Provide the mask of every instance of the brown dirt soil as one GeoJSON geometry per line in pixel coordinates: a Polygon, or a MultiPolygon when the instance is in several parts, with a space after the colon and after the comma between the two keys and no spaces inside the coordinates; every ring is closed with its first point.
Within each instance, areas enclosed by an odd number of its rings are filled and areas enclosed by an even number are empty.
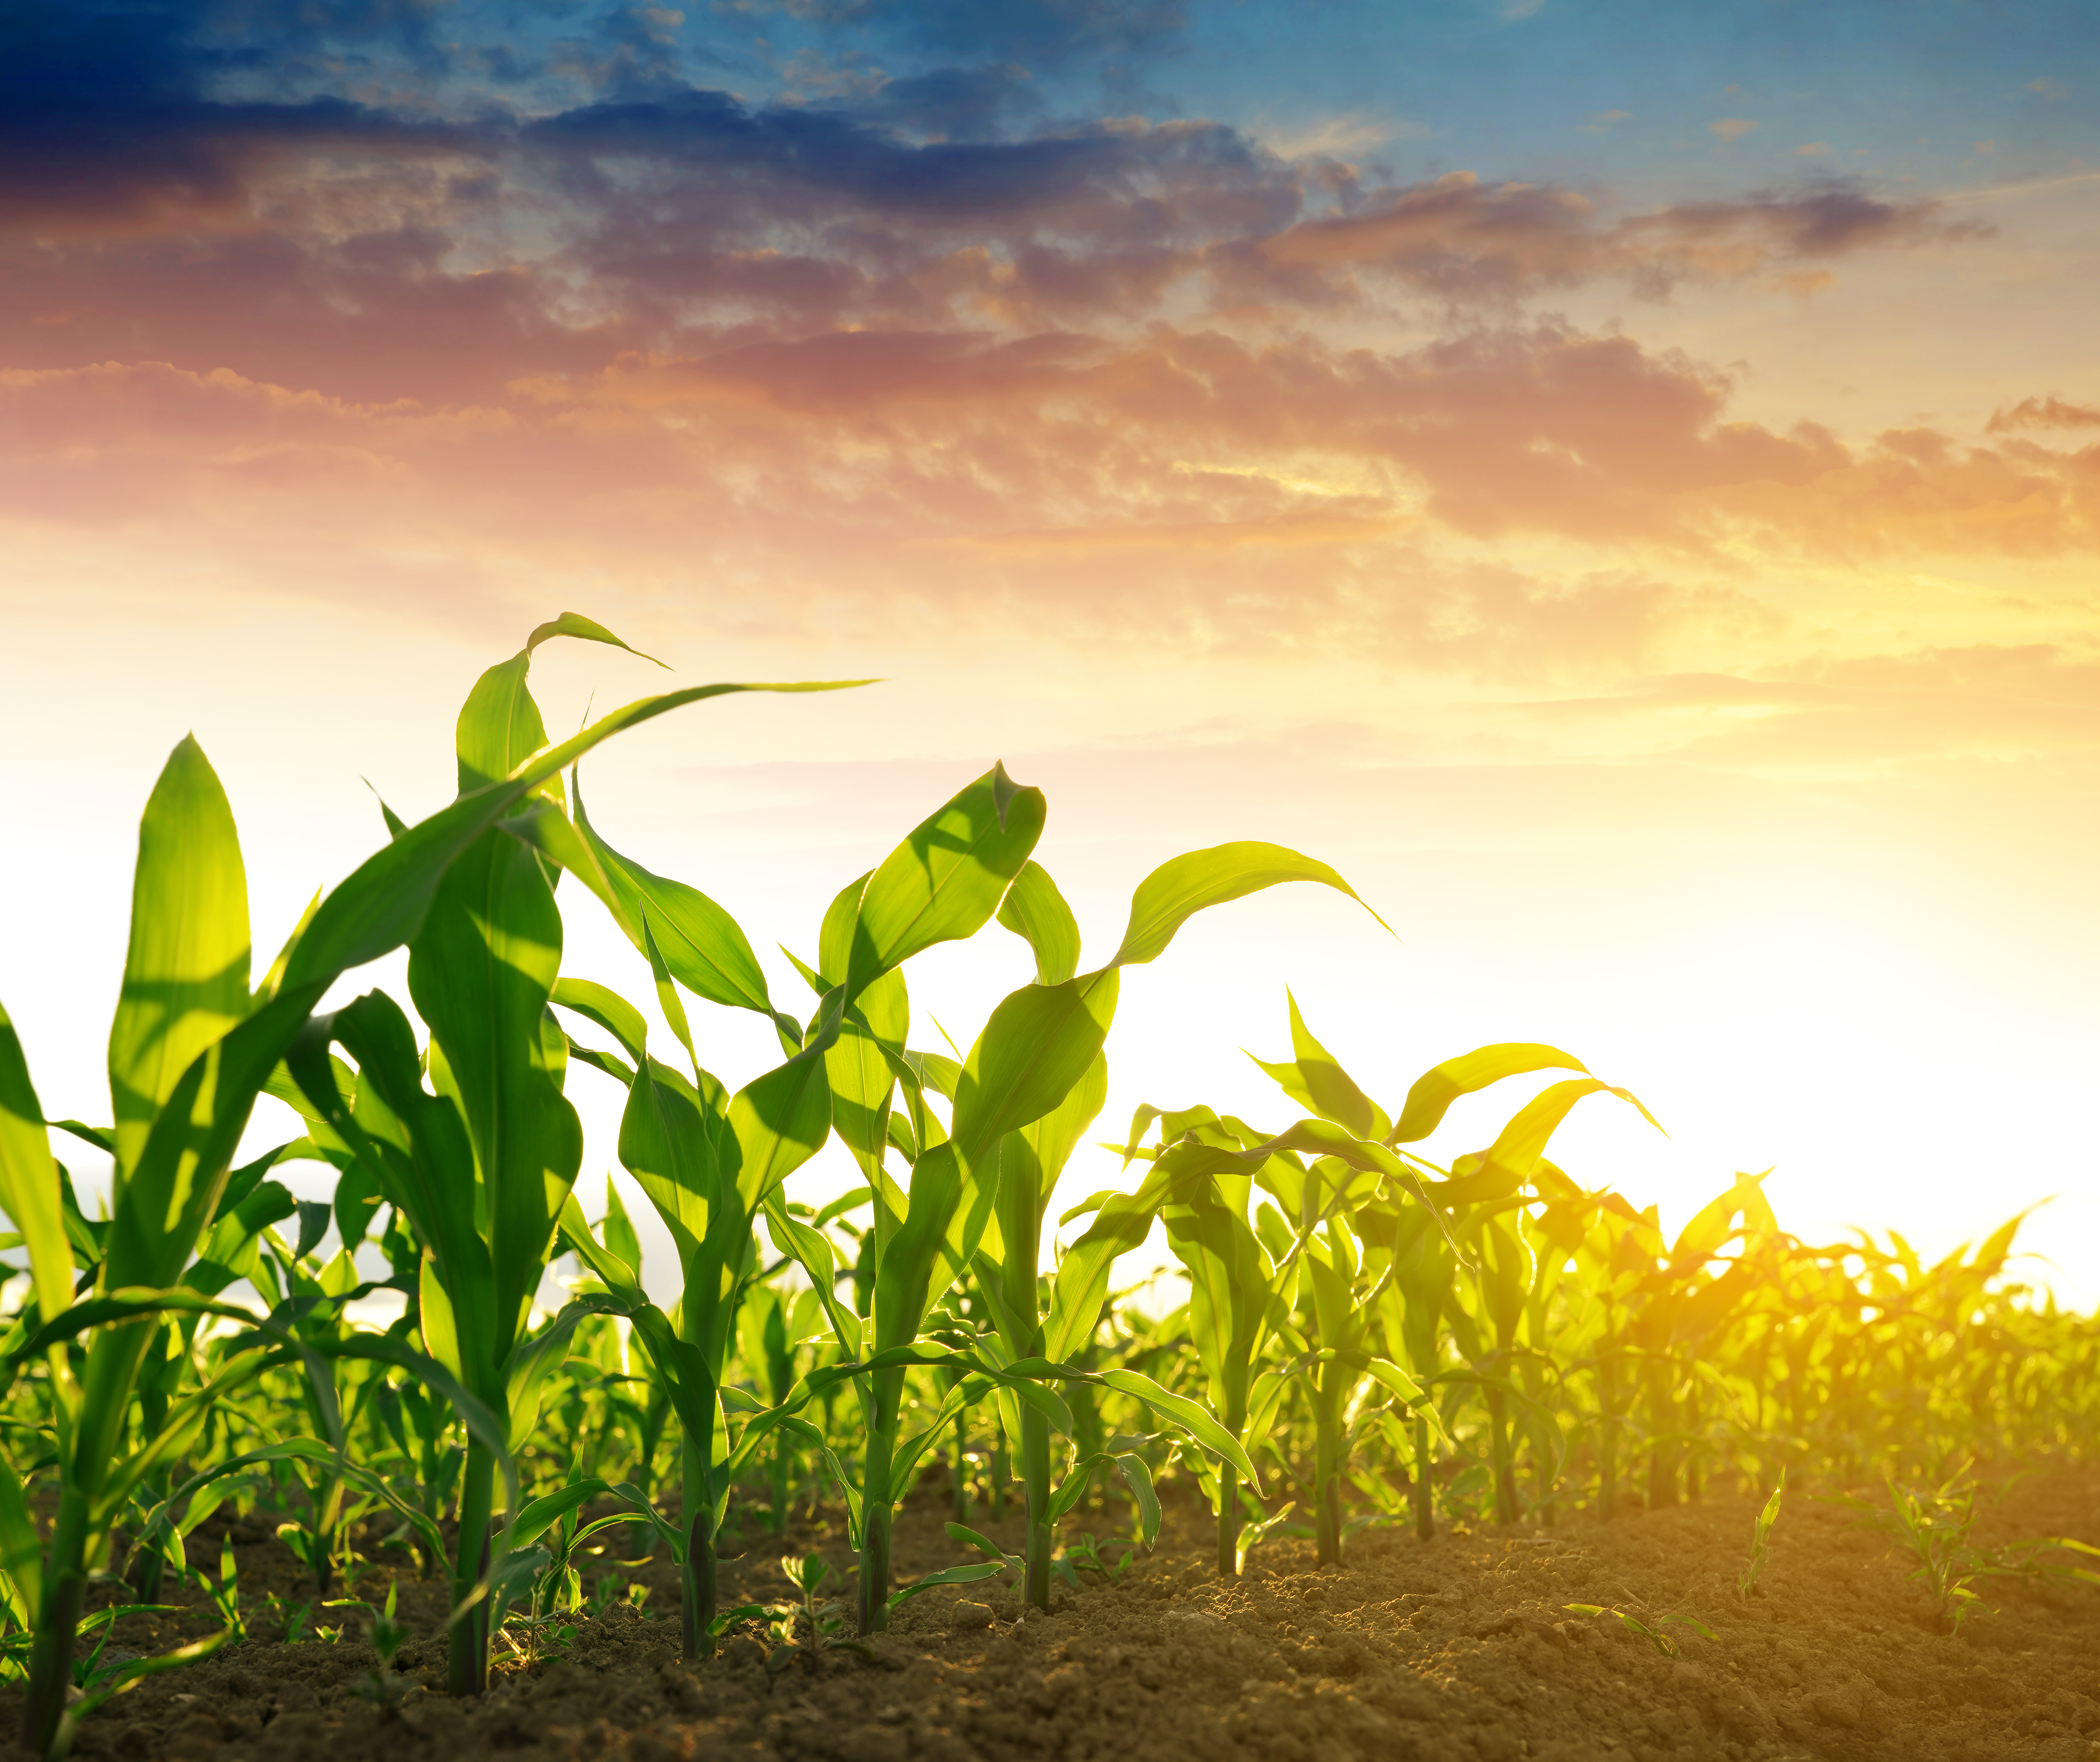
{"type": "MultiPolygon", "coordinates": [[[[1061,1595],[1050,1614],[1024,1614],[1011,1592],[936,1589],[906,1604],[869,1658],[839,1649],[770,1671],[761,1644],[742,1636],[699,1668],[678,1663],[673,1570],[662,1561],[641,1569],[655,1620],[624,1607],[583,1625],[567,1654],[509,1669],[478,1703],[445,1697],[437,1588],[404,1580],[401,1612],[417,1632],[396,1663],[412,1683],[395,1707],[377,1707],[355,1691],[377,1660],[362,1644],[244,1642],[194,1667],[152,1678],[83,1724],[75,1755],[141,1762],[443,1762],[501,1753],[523,1762],[732,1757],[923,1762],[1143,1756],[1149,1762],[1580,1762],[1675,1757],[1877,1762],[2067,1762],[2100,1754],[2100,1594],[2026,1580],[1986,1581],[1983,1612],[1951,1638],[1904,1561],[1851,1510],[1793,1493],[1780,1518],[1759,1596],[1737,1597],[1756,1507],[1736,1499],[1539,1529],[1438,1536],[1365,1532],[1343,1570],[1314,1570],[1306,1543],[1265,1543],[1242,1582],[1221,1584],[1209,1570],[1204,1513],[1172,1509],[1162,1547],[1114,1583],[1061,1595]],[[1568,1614],[1575,1601],[1700,1617],[1718,1637],[1687,1637],[1673,1660],[1611,1620],[1568,1614]]],[[[2049,1534],[2100,1543],[2100,1471],[2059,1469],[2018,1481],[1978,1525],[1984,1544],[2049,1534]]],[[[724,1603],[781,1599],[780,1555],[814,1548],[846,1570],[843,1535],[820,1527],[756,1541],[723,1571],[724,1603]]],[[[901,1575],[953,1561],[941,1499],[927,1490],[899,1520],[897,1555],[901,1575]]],[[[236,1529],[244,1589],[292,1591],[281,1549],[258,1530],[236,1529]]],[[[134,1618],[127,1647],[165,1646],[205,1624],[168,1617],[156,1636],[134,1618]]],[[[19,1689],[0,1695],[0,1732],[19,1719],[19,1689]]]]}

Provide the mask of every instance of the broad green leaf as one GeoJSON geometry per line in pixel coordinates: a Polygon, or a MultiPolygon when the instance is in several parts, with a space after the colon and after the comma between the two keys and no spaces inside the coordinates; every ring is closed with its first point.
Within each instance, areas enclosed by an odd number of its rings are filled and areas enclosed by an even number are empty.
{"type": "Polygon", "coordinates": [[[1173,1146],[1162,1154],[1136,1193],[1105,1195],[1090,1227],[1066,1251],[1057,1264],[1043,1352],[1053,1362],[1064,1362],[1083,1348],[1097,1324],[1115,1259],[1143,1244],[1162,1206],[1186,1199],[1185,1189],[1218,1172],[1242,1171],[1246,1159],[1207,1145],[1193,1142],[1173,1146]]]}
{"type": "Polygon", "coordinates": [[[838,1039],[826,1054],[826,1071],[833,1099],[833,1128],[871,1181],[877,1178],[889,1135],[889,1103],[897,1079],[891,1059],[901,1051],[909,1027],[909,1000],[903,973],[894,969],[871,984],[841,1025],[838,1039]]]}
{"type": "Polygon", "coordinates": [[[860,896],[844,983],[849,1004],[875,978],[938,943],[969,937],[990,919],[1040,836],[1047,806],[1040,790],[1014,787],[1002,767],[996,766],[911,832],[871,875],[860,896]]]}
{"type": "MultiPolygon", "coordinates": [[[[484,671],[473,687],[457,719],[456,731],[460,793],[465,795],[511,775],[517,766],[547,744],[545,725],[527,683],[532,655],[539,646],[556,637],[569,637],[611,645],[663,665],[632,648],[605,627],[573,612],[566,612],[535,629],[518,655],[484,671]]],[[[562,793],[558,775],[546,780],[544,793],[558,804],[562,793]]]]}
{"type": "Polygon", "coordinates": [[[531,1500],[514,1517],[510,1526],[511,1545],[522,1548],[529,1545],[554,1525],[596,1498],[614,1495],[611,1485],[594,1477],[570,1482],[554,1491],[531,1500]]]}
{"type": "Polygon", "coordinates": [[[1646,1109],[1629,1091],[1586,1077],[1552,1084],[1532,1099],[1503,1127],[1479,1171],[1446,1184],[1438,1192],[1449,1203],[1487,1203],[1508,1196],[1529,1179],[1554,1132],[1576,1104],[1591,1093],[1610,1093],[1634,1106],[1651,1124],[1657,1124],[1646,1109]]]}
{"type": "Polygon", "coordinates": [[[873,1300],[874,1342],[878,1350],[907,1345],[918,1336],[929,1300],[934,1270],[942,1260],[951,1228],[965,1193],[965,1176],[952,1141],[923,1152],[911,1168],[907,1212],[889,1238],[877,1265],[873,1300]]]}
{"type": "Polygon", "coordinates": [[[1015,991],[1002,1001],[973,1044],[956,1089],[952,1136],[966,1165],[973,1167],[985,1159],[1001,1137],[1039,1119],[1059,1105],[1101,1053],[1119,992],[1118,974],[1112,968],[1051,986],[1033,985],[1015,991]]]}
{"type": "Polygon", "coordinates": [[[592,1233],[573,1195],[564,1206],[560,1225],[562,1240],[619,1300],[637,1308],[647,1301],[638,1281],[638,1250],[632,1260],[607,1243],[602,1246],[592,1233]]]}
{"type": "Polygon", "coordinates": [[[491,1399],[497,1363],[508,1345],[497,1341],[497,1287],[488,1247],[476,1227],[474,1154],[461,1113],[452,1100],[430,1093],[423,1086],[421,1058],[407,1018],[384,993],[372,992],[307,1025],[285,1054],[285,1063],[309,1101],[373,1178],[388,1202],[403,1212],[435,1266],[461,1334],[460,1359],[466,1381],[482,1399],[491,1399]],[[339,1041],[358,1062],[355,1109],[344,1097],[329,1046],[339,1041]]]}
{"type": "Polygon", "coordinates": [[[1671,1249],[1673,1263],[1690,1264],[1710,1256],[1734,1234],[1733,1221],[1739,1214],[1745,1232],[1776,1232],[1777,1221],[1761,1186],[1765,1176],[1737,1172],[1730,1189],[1705,1206],[1687,1223],[1671,1249]]]}
{"type": "MultiPolygon", "coordinates": [[[[171,1283],[215,1203],[223,1168],[188,1158],[164,1159],[143,1168],[146,1145],[161,1109],[174,1098],[195,1062],[249,1013],[249,933],[245,871],[232,815],[218,779],[193,738],[187,737],[173,751],[156,784],[141,820],[126,971],[108,1046],[117,1172],[111,1248],[114,1275],[128,1283],[171,1283]]],[[[199,1071],[192,1093],[205,1087],[199,1071]]]]}
{"type": "Polygon", "coordinates": [[[579,782],[574,805],[576,827],[597,859],[611,892],[614,916],[638,951],[645,946],[642,927],[645,916],[669,974],[695,995],[724,1006],[747,1009],[774,1018],[775,1012],[764,975],[746,935],[730,914],[707,895],[682,882],[655,874],[611,847],[598,833],[586,814],[579,782]]]}
{"type": "Polygon", "coordinates": [[[1037,962],[1037,983],[1046,985],[1059,984],[1072,978],[1077,969],[1080,949],[1079,930],[1070,907],[1046,871],[1032,859],[1021,868],[1000,905],[997,921],[1028,943],[1037,962]]]}
{"type": "Polygon", "coordinates": [[[1340,875],[1325,863],[1278,845],[1246,841],[1186,853],[1160,866],[1140,884],[1133,897],[1128,926],[1110,965],[1148,963],[1164,952],[1181,925],[1197,912],[1289,881],[1317,881],[1362,902],[1340,875]]]}
{"type": "Polygon", "coordinates": [[[1379,1140],[1391,1129],[1391,1122],[1306,1027],[1294,996],[1287,993],[1295,1060],[1286,1063],[1270,1063],[1257,1058],[1253,1061],[1294,1099],[1310,1112],[1343,1124],[1359,1139],[1379,1140]]]}
{"type": "Polygon", "coordinates": [[[613,1035],[630,1058],[638,1064],[646,1057],[646,1022],[640,1011],[608,988],[592,982],[565,977],[558,978],[551,991],[551,1000],[558,1006],[575,1010],[613,1035]]]}
{"type": "Polygon", "coordinates": [[[1069,1158],[1104,1103],[1108,1083],[1105,1054],[1098,1055],[1057,1106],[1032,1124],[1005,1135],[997,1148],[994,1208],[998,1245],[995,1253],[987,1248],[979,1266],[989,1262],[998,1270],[981,1281],[1008,1348],[1018,1356],[1041,1350],[1038,1269],[1043,1211],[1069,1158]]]}
{"type": "Polygon", "coordinates": [[[1108,1386],[1139,1399],[1165,1421],[1187,1433],[1197,1443],[1232,1464],[1258,1497],[1260,1492],[1260,1477],[1240,1444],[1219,1424],[1215,1416],[1199,1402],[1169,1393],[1151,1379],[1135,1371],[1118,1368],[1099,1373],[1101,1380],[1108,1386]]]}
{"type": "Polygon", "coordinates": [[[30,1610],[36,1609],[41,1600],[43,1547],[37,1523],[31,1514],[24,1488],[12,1466],[0,1456],[0,1567],[19,1587],[30,1610]]]}
{"type": "Polygon", "coordinates": [[[467,1124],[483,1191],[502,1354],[521,1327],[541,1278],[557,1217],[580,1168],[583,1135],[575,1109],[561,1093],[542,1022],[559,968],[562,942],[562,918],[545,872],[532,851],[491,832],[461,855],[447,873],[411,948],[408,978],[411,996],[443,1057],[467,1124]]]}
{"type": "Polygon", "coordinates": [[[698,1088],[675,1068],[648,1057],[637,1074],[620,1124],[617,1149],[620,1164],[634,1177],[671,1234],[682,1265],[690,1265],[712,1225],[724,1193],[721,1168],[726,1135],[721,1118],[726,1098],[698,1088]]]}
{"type": "Polygon", "coordinates": [[[840,997],[827,997],[823,1026],[802,1051],[739,1091],[729,1105],[728,1124],[739,1153],[735,1185],[747,1219],[754,1215],[765,1197],[822,1147],[832,1128],[832,1097],[826,1077],[826,1058],[840,1030],[840,997]]]}
{"type": "Polygon", "coordinates": [[[1552,1046],[1534,1043],[1498,1043],[1444,1062],[1418,1079],[1409,1092],[1401,1115],[1387,1142],[1393,1145],[1417,1142],[1432,1134],[1454,1101],[1510,1076],[1550,1069],[1571,1070],[1587,1074],[1587,1066],[1573,1055],[1552,1046]]]}
{"type": "Polygon", "coordinates": [[[42,1318],[48,1322],[68,1306],[73,1293],[73,1261],[65,1230],[58,1168],[19,1036],[4,1008],[0,1008],[0,1203],[29,1251],[31,1274],[42,1318]]]}
{"type": "Polygon", "coordinates": [[[696,687],[633,702],[597,720],[576,735],[522,763],[509,778],[460,799],[415,826],[365,862],[326,898],[290,956],[279,996],[299,996],[300,1014],[338,974],[381,957],[414,937],[450,861],[489,828],[514,810],[538,787],[613,735],[691,703],[748,691],[796,692],[845,689],[869,681],[769,684],[721,683],[696,687]]]}
{"type": "Polygon", "coordinates": [[[599,643],[618,647],[670,671],[667,665],[654,656],[633,648],[603,625],[573,612],[564,612],[556,618],[536,627],[527,640],[526,652],[529,654],[545,642],[556,637],[567,637],[599,643]]]}
{"type": "Polygon", "coordinates": [[[840,890],[828,905],[821,921],[818,942],[818,972],[814,975],[797,960],[796,964],[818,996],[832,987],[844,983],[851,960],[860,901],[874,872],[871,870],[840,890]]]}
{"type": "Polygon", "coordinates": [[[831,1243],[818,1229],[789,1215],[778,1189],[767,1198],[763,1209],[776,1251],[794,1259],[805,1272],[844,1351],[856,1357],[861,1350],[862,1331],[860,1320],[837,1296],[836,1267],[831,1243]]]}

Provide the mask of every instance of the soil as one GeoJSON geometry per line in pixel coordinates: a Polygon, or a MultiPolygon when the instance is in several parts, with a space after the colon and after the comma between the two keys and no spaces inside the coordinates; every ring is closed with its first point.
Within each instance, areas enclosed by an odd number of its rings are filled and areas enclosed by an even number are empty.
{"type": "MultiPolygon", "coordinates": [[[[232,1645],[200,1665],[150,1678],[82,1724],[74,1754],[89,1762],[444,1762],[484,1756],[642,1762],[719,1757],[924,1762],[1143,1756],[1149,1762],[1646,1762],[1660,1756],[1855,1762],[2068,1762],[2100,1753],[2100,1592],[2023,1579],[1984,1581],[1983,1608],[1954,1636],[1884,1538],[1840,1504],[1789,1492],[1758,1595],[1739,1597],[1756,1504],[1736,1499],[1542,1528],[1442,1534],[1359,1533],[1343,1568],[1315,1570],[1309,1543],[1270,1539],[1237,1583],[1214,1578],[1205,1512],[1171,1507],[1161,1547],[1113,1582],[1060,1593],[1050,1613],[1025,1612],[1011,1592],[939,1588],[911,1600],[867,1649],[769,1655],[752,1626],[698,1668],[678,1663],[674,1569],[659,1561],[638,1570],[648,1602],[583,1621],[567,1650],[527,1666],[513,1660],[478,1702],[445,1696],[439,1588],[404,1577],[399,1613],[417,1634],[397,1658],[392,1706],[364,1698],[377,1658],[357,1640],[232,1645]],[[1610,1618],[1568,1613],[1571,1602],[1697,1616],[1716,1637],[1685,1636],[1673,1658],[1610,1618]]],[[[1990,1544],[2048,1534],[2100,1543],[2100,1471],[2060,1468],[2023,1476],[1987,1508],[1975,1539],[1990,1544]]],[[[783,1599],[782,1554],[821,1551],[844,1583],[850,1563],[842,1534],[817,1521],[780,1539],[754,1535],[723,1573],[723,1604],[783,1599]]],[[[895,1553],[901,1577],[955,1561],[942,1499],[929,1487],[899,1520],[895,1553]]],[[[260,1530],[234,1528],[244,1591],[297,1595],[288,1554],[260,1530]]],[[[119,1637],[129,1649],[161,1649],[209,1625],[188,1617],[130,1618],[119,1637]]],[[[20,1689],[0,1694],[0,1732],[15,1729],[20,1689]]],[[[373,1570],[360,1589],[383,1596],[385,1572],[373,1570]]]]}

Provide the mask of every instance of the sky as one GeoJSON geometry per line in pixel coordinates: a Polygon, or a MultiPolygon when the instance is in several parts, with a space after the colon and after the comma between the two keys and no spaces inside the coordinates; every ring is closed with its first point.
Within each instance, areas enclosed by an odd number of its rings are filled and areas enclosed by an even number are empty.
{"type": "MultiPolygon", "coordinates": [[[[551,728],[672,682],[876,677],[832,697],[710,701],[623,738],[585,769],[594,818],[615,845],[734,910],[788,999],[826,900],[995,758],[1050,797],[1041,857],[1105,955],[1139,878],[1176,850],[1243,837],[1283,841],[1335,863],[1383,918],[1302,885],[1213,912],[1124,987],[1103,1138],[1142,1100],[1288,1123],[1290,1106],[1242,1054],[1284,1057],[1286,987],[1342,1061],[1388,1106],[1435,1062],[1491,1040],[1547,1040],[1642,1097],[1668,1133],[1599,1097],[1555,1141],[1562,1166],[1679,1221],[1745,1168],[1804,1238],[1893,1229],[1936,1254],[2034,1203],[2027,1277],[2100,1302],[2094,782],[2100,768],[2100,14],[2075,1],[1434,0],[1343,5],[1181,0],[734,0],[674,7],[441,0],[19,0],[0,10],[0,986],[51,1115],[107,1115],[100,1061],[119,971],[137,814],[170,747],[194,729],[234,801],[263,951],[382,836],[373,793],[416,815],[449,796],[451,719],[475,675],[564,608],[597,619],[675,670],[580,643],[543,648],[533,673],[551,728]]],[[[915,965],[920,1038],[968,1040],[1029,963],[999,931],[915,965]]],[[[642,995],[646,970],[585,899],[569,905],[569,969],[642,995]]],[[[777,1057],[752,1020],[704,1015],[703,1057],[734,1084],[777,1057]]],[[[593,1212],[619,1097],[580,1071],[593,1212]]],[[[1437,1152],[1485,1145],[1523,1089],[1456,1109],[1437,1152]]],[[[1115,1178],[1114,1159],[1083,1151],[1068,1180],[1081,1193],[1115,1178]]]]}

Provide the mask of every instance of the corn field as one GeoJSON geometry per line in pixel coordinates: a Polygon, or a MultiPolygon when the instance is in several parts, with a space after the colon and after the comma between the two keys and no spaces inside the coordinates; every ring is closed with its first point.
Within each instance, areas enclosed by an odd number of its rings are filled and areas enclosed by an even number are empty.
{"type": "Polygon", "coordinates": [[[1555,1131],[1577,1105],[1643,1107],[1565,1049],[1523,1042],[1459,1051],[1380,1100],[1342,1069],[1290,1001],[1273,1112],[1254,1123],[1198,1106],[1140,1108],[1117,1144],[1126,1178],[1054,1217],[1051,1195],[1079,1146],[1098,1141],[1122,970],[1158,961],[1171,986],[1176,933],[1194,914],[1288,881],[1353,892],[1316,858],[1252,841],[1175,855],[1136,882],[1123,938],[1097,965],[1036,849],[1048,804],[997,766],[956,793],[785,942],[807,995],[775,996],[743,928],[704,892],[611,846],[585,812],[579,762],[628,726],[737,692],[830,691],[840,684],[708,685],[640,700],[550,744],[528,683],[541,643],[619,638],[567,614],[479,679],[457,719],[457,799],[413,826],[387,814],[375,854],[315,904],[258,979],[233,812],[202,750],[178,746],[144,808],[105,1124],[46,1119],[28,1049],[0,1012],[0,1201],[12,1226],[0,1407],[0,1668],[25,1685],[24,1747],[63,1755],[80,1720],[132,1685],[241,1637],[246,1618],[231,1562],[193,1544],[215,1510],[264,1514],[306,1569],[315,1612],[360,1607],[372,1585],[413,1574],[448,1585],[448,1685],[471,1695],[597,1596],[611,1561],[654,1549],[678,1563],[684,1655],[699,1658],[765,1609],[721,1606],[715,1565],[725,1537],[782,1533],[799,1508],[843,1510],[858,1561],[852,1613],[866,1634],[927,1585],[1009,1579],[1032,1604],[1152,1544],[1171,1488],[1215,1513],[1217,1573],[1233,1576],[1267,1535],[1299,1533],[1337,1564],[1364,1528],[1533,1524],[1789,1485],[1945,1481],[1968,1463],[2082,1452],[2093,1429],[2100,1334],[2012,1275],[2016,1218],[1980,1245],[1928,1265],[1899,1237],[1807,1243],[1785,1231],[1754,1175],[1738,1175],[1679,1232],[1548,1159],[1555,1131]],[[930,947],[974,938],[994,969],[1026,974],[964,1048],[914,1024],[907,971],[930,947]],[[644,1283],[639,1234],[611,1181],[587,1177],[574,1085],[624,1093],[615,1156],[676,1248],[675,1274],[644,1283]],[[181,1584],[212,1601],[223,1629],[161,1657],[104,1659],[111,1624],[181,1584]],[[957,1565],[900,1583],[889,1542],[900,1502],[930,1479],[953,1504],[957,1565]],[[1486,1147],[1442,1163],[1422,1151],[1458,1098],[1546,1075],[1486,1147]],[[705,1069],[706,1007],[756,1012],[779,1040],[779,1062],[737,1084],[705,1069]],[[649,980],[626,994],[563,965],[569,912],[608,912],[649,980]],[[342,976],[405,948],[408,992],[320,1006],[342,976]],[[836,1137],[861,1184],[818,1206],[797,1172],[836,1137]],[[258,1155],[245,1140],[262,1096],[293,1109],[304,1130],[258,1155]],[[114,1168],[107,1202],[84,1206],[63,1159],[83,1149],[114,1168]],[[281,1178],[293,1161],[333,1171],[333,1198],[300,1201],[281,1178]],[[1016,1555],[976,1526],[1011,1507],[1026,1517],[1016,1555]]]}

